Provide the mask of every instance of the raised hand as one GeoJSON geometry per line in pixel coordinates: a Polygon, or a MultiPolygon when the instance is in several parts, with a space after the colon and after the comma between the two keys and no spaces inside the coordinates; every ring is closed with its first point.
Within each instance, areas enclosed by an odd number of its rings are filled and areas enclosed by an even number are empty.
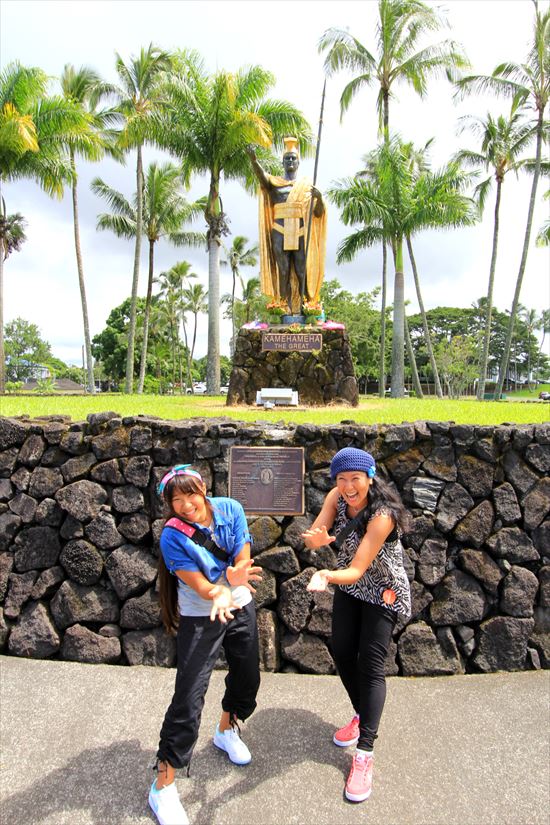
{"type": "Polygon", "coordinates": [[[305,545],[308,549],[317,549],[334,541],[336,537],[329,535],[326,526],[323,525],[318,527],[308,529],[300,536],[303,538],[305,545]]]}
{"type": "Polygon", "coordinates": [[[307,586],[307,591],[314,591],[321,592],[326,590],[328,584],[328,580],[329,570],[319,570],[314,573],[310,581],[307,586]]]}
{"type": "Polygon", "coordinates": [[[210,615],[210,620],[214,622],[217,617],[223,623],[227,623],[228,619],[232,619],[233,615],[232,611],[240,608],[234,603],[230,588],[223,585],[216,585],[209,591],[209,595],[212,599],[213,604],[210,615]]]}
{"type": "Polygon", "coordinates": [[[251,586],[250,582],[258,582],[262,580],[261,572],[262,568],[257,566],[253,568],[254,559],[240,560],[235,566],[230,566],[227,568],[226,575],[228,581],[231,586],[245,586],[251,593],[255,593],[255,589],[251,586]]]}

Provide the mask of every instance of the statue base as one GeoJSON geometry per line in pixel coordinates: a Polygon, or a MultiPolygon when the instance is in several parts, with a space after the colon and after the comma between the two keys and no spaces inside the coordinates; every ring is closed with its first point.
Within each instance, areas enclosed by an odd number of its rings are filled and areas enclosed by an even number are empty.
{"type": "MultiPolygon", "coordinates": [[[[358,390],[348,336],[345,330],[332,330],[319,327],[316,332],[322,335],[322,349],[314,351],[262,350],[262,331],[255,329],[240,329],[237,336],[226,404],[230,406],[243,404],[256,406],[256,393],[263,388],[291,388],[298,391],[299,406],[324,406],[328,404],[340,404],[350,406],[358,406],[358,390]]],[[[272,330],[280,334],[291,336],[292,332],[285,333],[283,326],[275,325],[272,330]]]]}

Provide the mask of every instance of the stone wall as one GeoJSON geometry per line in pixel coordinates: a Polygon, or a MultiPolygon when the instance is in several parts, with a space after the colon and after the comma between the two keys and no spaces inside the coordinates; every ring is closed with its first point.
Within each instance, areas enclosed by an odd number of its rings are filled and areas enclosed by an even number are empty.
{"type": "Polygon", "coordinates": [[[335,564],[332,549],[305,550],[299,535],[319,511],[330,484],[328,464],[336,449],[349,445],[369,449],[377,459],[380,472],[396,484],[413,515],[413,528],[405,538],[405,562],[413,593],[413,618],[397,625],[387,664],[388,673],[414,675],[524,669],[550,666],[550,425],[478,427],[429,422],[386,426],[360,426],[351,422],[333,426],[249,424],[225,419],[196,419],[173,422],[141,417],[120,419],[115,413],[100,413],[79,424],[60,417],[37,420],[0,419],[0,648],[12,655],[107,663],[173,665],[175,657],[174,641],[161,628],[156,590],[157,542],[163,522],[155,487],[166,468],[177,462],[192,462],[200,469],[213,495],[226,495],[230,446],[304,446],[306,458],[306,514],[302,517],[250,517],[254,556],[265,575],[256,592],[261,640],[262,667],[269,670],[297,670],[310,673],[334,673],[330,647],[331,593],[309,594],[305,587],[314,569],[335,564]]]}
{"type": "MultiPolygon", "coordinates": [[[[358,391],[349,339],[346,330],[332,330],[310,327],[302,327],[305,334],[311,332],[322,335],[322,348],[315,352],[300,352],[262,351],[262,330],[240,328],[238,332],[227,398],[227,405],[247,404],[253,406],[256,402],[256,393],[264,387],[272,388],[287,387],[297,390],[300,404],[313,406],[337,403],[358,406],[358,391]]],[[[271,332],[287,333],[287,327],[270,327],[271,332]]]]}

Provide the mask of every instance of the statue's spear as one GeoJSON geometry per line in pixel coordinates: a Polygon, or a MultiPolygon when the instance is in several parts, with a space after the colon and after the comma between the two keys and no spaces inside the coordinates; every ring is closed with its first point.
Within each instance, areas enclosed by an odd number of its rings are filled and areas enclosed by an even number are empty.
{"type": "MultiPolygon", "coordinates": [[[[325,98],[326,84],[326,77],[325,77],[322,94],[316,150],[314,167],[313,182],[314,188],[316,186],[318,166],[323,120],[323,115],[325,98]]],[[[305,257],[306,281],[306,290],[307,288],[307,264],[310,241],[314,202],[313,194],[310,203],[306,240],[305,257]]]]}

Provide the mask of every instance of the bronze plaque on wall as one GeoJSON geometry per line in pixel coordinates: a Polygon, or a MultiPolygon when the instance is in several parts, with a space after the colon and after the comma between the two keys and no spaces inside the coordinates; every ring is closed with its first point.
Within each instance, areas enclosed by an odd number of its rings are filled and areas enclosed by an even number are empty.
{"type": "Polygon", "coordinates": [[[286,333],[262,332],[262,351],[270,350],[279,351],[320,351],[322,348],[322,335],[320,332],[310,333],[286,333]]]}
{"type": "Polygon", "coordinates": [[[304,448],[298,447],[231,447],[229,471],[229,496],[234,498],[242,504],[246,514],[299,515],[304,514],[304,448]]]}

